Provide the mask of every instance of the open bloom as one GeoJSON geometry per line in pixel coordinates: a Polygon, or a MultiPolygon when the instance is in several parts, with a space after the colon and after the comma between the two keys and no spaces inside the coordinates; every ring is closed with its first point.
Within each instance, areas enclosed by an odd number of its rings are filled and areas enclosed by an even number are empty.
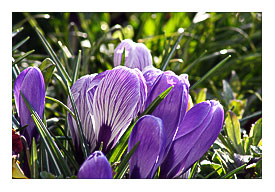
{"type": "Polygon", "coordinates": [[[114,52],[114,56],[113,60],[114,64],[114,67],[119,66],[121,63],[123,52],[125,50],[125,66],[131,68],[137,68],[141,70],[142,71],[145,67],[150,66],[152,66],[152,57],[150,51],[144,44],[140,43],[136,43],[129,39],[128,39],[121,41],[121,42],[116,48],[114,52]]]}
{"type": "Polygon", "coordinates": [[[84,162],[81,166],[78,172],[78,176],[76,176],[80,179],[111,179],[113,178],[112,173],[112,169],[107,159],[101,151],[96,151],[90,155],[84,162]]]}
{"type": "MultiPolygon", "coordinates": [[[[147,96],[147,89],[144,78],[139,70],[127,68],[128,67],[119,66],[112,70],[106,71],[97,75],[85,76],[78,80],[72,87],[72,92],[79,114],[82,123],[84,134],[90,146],[91,151],[92,151],[100,146],[101,142],[103,142],[103,147],[102,151],[106,153],[114,146],[143,105],[147,96]]],[[[74,119],[68,113],[68,124],[71,130],[74,143],[79,150],[80,148],[79,133],[74,119]]],[[[70,102],[68,99],[68,107],[71,108],[70,102]]]]}
{"type": "Polygon", "coordinates": [[[42,119],[45,102],[45,88],[44,79],[42,74],[39,68],[35,67],[28,67],[19,74],[14,83],[14,95],[17,112],[20,119],[20,123],[21,127],[28,125],[25,129],[23,129],[21,134],[25,137],[29,145],[31,145],[32,137],[35,137],[37,141],[39,135],[37,129],[35,128],[35,124],[27,107],[20,93],[20,90],[37,113],[41,119],[42,119]]]}

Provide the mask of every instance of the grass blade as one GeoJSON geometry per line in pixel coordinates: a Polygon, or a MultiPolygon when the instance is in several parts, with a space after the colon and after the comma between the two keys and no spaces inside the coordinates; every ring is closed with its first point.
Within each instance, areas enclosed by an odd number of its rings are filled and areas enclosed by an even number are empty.
{"type": "Polygon", "coordinates": [[[188,68],[184,69],[184,73],[189,73],[192,68],[201,61],[203,57],[207,52],[207,50],[206,50],[198,57],[200,58],[198,58],[194,61],[188,66],[186,67],[188,68]]]}
{"type": "Polygon", "coordinates": [[[230,178],[230,177],[243,169],[248,165],[246,164],[243,165],[237,168],[225,175],[220,178],[222,179],[226,179],[230,178]]]}
{"type": "Polygon", "coordinates": [[[90,152],[89,147],[83,133],[82,125],[80,121],[79,115],[71,92],[70,85],[72,81],[71,80],[63,66],[53,50],[48,42],[38,29],[39,28],[35,28],[35,30],[42,42],[47,51],[56,64],[56,67],[61,76],[62,79],[67,89],[69,98],[72,105],[73,110],[76,118],[77,128],[78,126],[78,130],[80,137],[81,147],[85,159],[88,157],[90,152]]]}
{"type": "Polygon", "coordinates": [[[72,81],[72,85],[76,82],[79,72],[79,67],[81,60],[81,50],[79,50],[79,51],[76,64],[75,63],[74,69],[72,81]]]}
{"type": "Polygon", "coordinates": [[[63,107],[66,111],[70,113],[74,119],[76,119],[75,114],[64,104],[60,101],[54,98],[47,96],[46,95],[45,99],[50,100],[58,104],[63,107]]]}
{"type": "Polygon", "coordinates": [[[31,166],[31,178],[37,179],[39,175],[38,171],[37,156],[37,149],[36,144],[34,136],[32,141],[31,156],[31,162],[30,160],[31,166]]]}
{"type": "Polygon", "coordinates": [[[137,142],[133,148],[131,149],[129,153],[127,153],[123,160],[122,160],[120,164],[115,171],[116,173],[117,174],[113,177],[116,179],[121,179],[124,175],[129,166],[129,161],[131,157],[135,151],[138,146],[140,142],[137,142]]]}
{"type": "Polygon", "coordinates": [[[223,64],[227,64],[226,63],[231,56],[230,54],[229,56],[224,59],[209,71],[198,81],[190,88],[190,92],[192,90],[201,83],[213,74],[215,73],[213,72],[215,72],[223,66],[225,65],[223,64]]]}
{"type": "Polygon", "coordinates": [[[29,110],[34,121],[43,140],[45,144],[46,148],[51,156],[53,160],[59,174],[61,174],[61,173],[66,176],[71,176],[72,174],[61,152],[57,146],[49,132],[40,118],[36,111],[34,111],[32,107],[25,97],[21,91],[20,92],[22,97],[29,110]]]}
{"type": "Polygon", "coordinates": [[[16,59],[12,64],[13,65],[17,64],[18,63],[28,56],[36,50],[32,50],[30,51],[29,51],[16,59]]]}
{"type": "Polygon", "coordinates": [[[42,34],[39,29],[35,27],[35,30],[43,44],[43,45],[48,53],[55,63],[58,71],[63,78],[64,76],[66,80],[70,83],[71,83],[71,80],[63,65],[61,63],[57,56],[50,45],[46,39],[42,34]]]}
{"type": "Polygon", "coordinates": [[[29,36],[27,37],[23,40],[18,43],[12,47],[12,52],[16,50],[17,49],[27,41],[31,38],[29,36]]]}
{"type": "Polygon", "coordinates": [[[184,35],[184,32],[181,32],[178,38],[173,46],[171,50],[167,56],[166,58],[165,56],[165,58],[162,65],[161,69],[163,72],[166,68],[168,64],[176,49],[179,43],[184,35]]]}

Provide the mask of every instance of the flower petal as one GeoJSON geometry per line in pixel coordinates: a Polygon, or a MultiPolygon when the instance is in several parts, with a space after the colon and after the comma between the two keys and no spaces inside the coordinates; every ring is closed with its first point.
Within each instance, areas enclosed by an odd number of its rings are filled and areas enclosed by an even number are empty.
{"type": "Polygon", "coordinates": [[[148,96],[146,103],[146,107],[160,94],[171,86],[174,86],[170,93],[166,97],[157,107],[152,114],[153,115],[162,119],[164,126],[166,134],[166,141],[167,141],[166,145],[167,151],[171,143],[174,136],[178,126],[183,119],[187,109],[188,103],[188,96],[189,86],[188,80],[184,81],[172,72],[171,71],[167,71],[158,76],[153,85],[150,93],[148,96]]]}
{"type": "Polygon", "coordinates": [[[164,150],[165,144],[165,136],[163,127],[162,120],[158,118],[151,115],[145,115],[137,121],[135,125],[132,130],[129,140],[128,147],[128,152],[133,148],[138,141],[140,141],[139,145],[129,161],[130,174],[130,178],[153,178],[155,172],[162,161],[163,157],[164,150]]]}
{"type": "Polygon", "coordinates": [[[215,101],[206,101],[196,105],[188,111],[184,119],[179,127],[179,129],[168,154],[161,167],[160,177],[165,178],[171,178],[179,176],[182,173],[186,171],[198,160],[202,157],[205,152],[209,149],[216,139],[222,127],[224,115],[223,109],[219,102],[215,101]]]}
{"type": "Polygon", "coordinates": [[[154,67],[150,66],[149,66],[145,68],[144,68],[142,72],[143,72],[143,75],[146,81],[147,89],[147,91],[148,95],[149,95],[154,84],[154,83],[159,76],[163,73],[162,71],[154,67]]]}
{"type": "Polygon", "coordinates": [[[120,66],[121,65],[121,61],[124,49],[125,49],[125,66],[127,62],[130,66],[133,61],[134,57],[129,57],[130,53],[133,52],[134,52],[135,44],[132,40],[128,39],[124,39],[126,40],[122,40],[121,42],[116,48],[114,52],[114,56],[113,60],[114,64],[114,67],[120,66]]]}
{"type": "MultiPolygon", "coordinates": [[[[137,110],[136,108],[140,107],[140,103],[142,99],[141,92],[142,86],[141,88],[140,77],[135,70],[126,67],[120,66],[109,71],[107,75],[100,82],[94,96],[94,100],[93,107],[95,123],[95,133],[97,140],[98,146],[103,141],[103,152],[108,151],[113,145],[114,139],[118,140],[117,136],[123,134],[125,130],[129,125],[136,114],[137,110]]],[[[147,91],[142,91],[145,93],[147,91]]]]}
{"type": "MultiPolygon", "coordinates": [[[[95,137],[93,129],[92,120],[92,114],[90,100],[88,98],[88,88],[92,85],[95,89],[97,85],[98,84],[92,83],[94,78],[95,78],[96,74],[92,74],[94,75],[86,75],[77,80],[73,85],[71,89],[72,95],[81,121],[84,134],[84,135],[91,147],[91,151],[94,148],[95,144],[95,137]]],[[[78,129],[76,122],[72,117],[70,113],[69,112],[67,116],[68,120],[68,126],[70,127],[71,133],[73,140],[73,142],[76,147],[77,151],[81,150],[80,144],[81,146],[80,141],[78,129]]],[[[67,100],[67,104],[70,109],[73,110],[71,104],[69,97],[67,100]]]]}
{"type": "Polygon", "coordinates": [[[107,159],[101,151],[96,151],[90,155],[84,162],[81,166],[78,172],[78,176],[76,176],[80,179],[111,179],[113,178],[112,173],[112,169],[107,159]]]}
{"type": "Polygon", "coordinates": [[[134,58],[132,63],[130,63],[126,62],[125,66],[132,68],[137,68],[141,70],[142,71],[145,67],[150,66],[152,66],[152,57],[150,51],[144,44],[140,43],[136,43],[134,52],[130,53],[129,58],[130,56],[134,58]]]}
{"type": "Polygon", "coordinates": [[[37,130],[35,128],[35,124],[27,107],[20,93],[20,90],[36,112],[37,112],[41,119],[42,119],[43,112],[45,103],[45,88],[44,79],[42,74],[39,68],[35,67],[29,67],[22,71],[17,78],[14,83],[14,94],[17,111],[20,119],[20,123],[23,128],[26,124],[28,127],[21,132],[26,138],[30,146],[32,137],[38,138],[39,135],[37,130]]]}
{"type": "Polygon", "coordinates": [[[121,41],[121,42],[116,48],[114,52],[114,56],[113,60],[114,64],[114,67],[121,65],[121,61],[124,49],[125,49],[125,66],[131,68],[137,68],[142,71],[146,66],[152,66],[152,57],[150,51],[144,44],[140,43],[136,43],[129,39],[128,39],[121,41]]]}

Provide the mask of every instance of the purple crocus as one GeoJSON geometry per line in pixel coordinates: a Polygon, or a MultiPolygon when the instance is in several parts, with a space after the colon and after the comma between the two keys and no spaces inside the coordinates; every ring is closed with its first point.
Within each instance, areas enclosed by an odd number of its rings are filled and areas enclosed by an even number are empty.
{"type": "Polygon", "coordinates": [[[219,102],[211,100],[199,103],[190,109],[187,113],[184,119],[180,125],[178,130],[173,141],[170,149],[167,154],[166,158],[161,166],[160,173],[160,178],[174,178],[187,171],[196,161],[200,159],[203,155],[211,146],[214,142],[218,136],[221,130],[223,122],[224,117],[224,113],[223,108],[219,102]]]}
{"type": "Polygon", "coordinates": [[[28,67],[19,74],[14,83],[14,95],[17,112],[20,119],[20,123],[21,127],[28,125],[25,129],[23,129],[21,134],[25,137],[29,145],[31,145],[32,137],[35,137],[37,141],[39,135],[37,129],[35,128],[35,124],[27,107],[20,93],[20,90],[37,113],[42,120],[45,101],[45,88],[44,79],[42,74],[39,68],[35,67],[28,67]]]}
{"type": "Polygon", "coordinates": [[[137,68],[141,70],[142,71],[145,67],[150,66],[152,66],[152,57],[150,51],[144,44],[140,43],[136,43],[129,39],[128,39],[121,41],[121,42],[116,48],[114,52],[114,56],[113,60],[114,64],[114,67],[121,65],[121,61],[123,53],[124,49],[125,51],[125,66],[131,68],[137,68]]]}
{"type": "Polygon", "coordinates": [[[140,142],[136,150],[133,154],[129,162],[130,174],[130,178],[153,178],[153,177],[163,158],[165,145],[165,132],[164,132],[162,120],[158,118],[151,115],[145,115],[137,121],[135,125],[132,130],[129,140],[128,147],[128,153],[132,149],[137,142],[140,142]]]}
{"type": "MultiPolygon", "coordinates": [[[[143,105],[147,96],[147,86],[141,72],[137,69],[132,69],[122,66],[118,66],[112,70],[106,71],[97,75],[85,76],[78,80],[73,86],[71,90],[77,107],[82,124],[85,136],[89,144],[92,151],[99,148],[102,141],[103,143],[103,147],[102,151],[106,153],[114,146],[131,122],[143,105]]],[[[74,119],[68,113],[68,124],[71,130],[71,131],[74,142],[78,149],[80,144],[78,130],[74,119]]],[[[71,109],[70,101],[68,99],[68,105],[71,109]]]]}
{"type": "Polygon", "coordinates": [[[160,94],[171,86],[173,86],[173,88],[163,101],[159,104],[152,114],[153,115],[159,118],[163,121],[164,128],[166,133],[166,150],[168,150],[171,144],[173,138],[176,132],[178,127],[182,121],[184,117],[187,110],[188,105],[188,101],[189,85],[188,76],[185,74],[178,76],[173,72],[171,71],[160,72],[159,70],[153,68],[143,73],[149,90],[147,99],[145,103],[145,108],[160,94]]]}
{"type": "Polygon", "coordinates": [[[84,162],[81,166],[78,172],[77,178],[82,179],[111,179],[113,178],[112,173],[112,169],[107,159],[101,151],[96,151],[90,155],[84,162]]]}

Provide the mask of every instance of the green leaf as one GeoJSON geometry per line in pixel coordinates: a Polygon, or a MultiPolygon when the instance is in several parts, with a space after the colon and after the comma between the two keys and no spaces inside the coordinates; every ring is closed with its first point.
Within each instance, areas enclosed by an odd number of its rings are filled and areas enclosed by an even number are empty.
{"type": "Polygon", "coordinates": [[[57,69],[61,76],[64,82],[65,80],[66,79],[69,84],[71,84],[71,80],[67,72],[62,64],[58,58],[56,54],[46,39],[42,34],[40,30],[39,29],[35,27],[35,30],[39,37],[42,42],[43,45],[50,56],[56,65],[57,69]]]}
{"type": "Polygon", "coordinates": [[[226,132],[228,136],[232,142],[234,146],[239,154],[243,154],[242,151],[243,153],[241,142],[241,138],[240,125],[239,121],[237,117],[232,111],[228,111],[227,114],[227,116],[225,120],[225,124],[226,132]]]}
{"type": "Polygon", "coordinates": [[[137,148],[140,142],[138,141],[135,145],[130,151],[131,152],[127,153],[119,165],[116,169],[116,171],[115,169],[116,175],[113,177],[116,179],[121,179],[123,177],[129,166],[129,161],[131,157],[137,148]]]}
{"type": "Polygon", "coordinates": [[[228,59],[232,56],[230,55],[228,56],[220,62],[214,67],[209,71],[198,81],[189,89],[191,91],[192,90],[201,83],[207,79],[212,75],[217,72],[217,70],[222,68],[226,63],[227,63],[228,59]]]}
{"type": "Polygon", "coordinates": [[[25,97],[21,91],[20,92],[22,97],[30,112],[35,124],[37,127],[40,135],[45,144],[45,146],[46,148],[53,160],[57,170],[60,176],[61,173],[65,175],[66,176],[71,176],[72,174],[67,163],[64,158],[61,152],[57,146],[49,132],[42,121],[37,113],[30,104],[25,97]]]}
{"type": "Polygon", "coordinates": [[[238,100],[234,99],[235,100],[230,100],[228,107],[228,108],[232,110],[232,112],[234,112],[238,118],[239,119],[241,119],[244,112],[244,104],[242,100],[238,100]]]}
{"type": "Polygon", "coordinates": [[[41,173],[40,171],[40,175],[42,179],[52,179],[63,178],[63,175],[61,175],[58,177],[57,177],[51,173],[50,173],[46,171],[42,171],[41,173]]]}
{"type": "Polygon", "coordinates": [[[233,100],[234,98],[233,92],[229,84],[226,80],[224,80],[222,81],[223,85],[223,96],[225,101],[227,105],[229,104],[230,100],[233,100]]]}
{"type": "Polygon", "coordinates": [[[41,33],[38,28],[35,28],[35,30],[42,42],[47,51],[55,63],[57,69],[60,74],[63,81],[67,89],[69,98],[76,118],[76,122],[77,124],[78,130],[80,137],[81,148],[85,159],[88,157],[90,152],[88,144],[85,137],[84,138],[83,130],[79,115],[75,104],[74,99],[71,92],[70,86],[71,82],[72,82],[65,69],[58,58],[50,45],[46,39],[41,33]]]}
{"type": "Polygon", "coordinates": [[[27,41],[31,38],[29,36],[27,37],[23,40],[18,43],[12,47],[12,52],[13,52],[21,46],[27,41]]]}
{"type": "Polygon", "coordinates": [[[184,69],[185,74],[186,73],[189,73],[192,68],[201,61],[202,61],[203,56],[207,53],[207,50],[205,50],[202,54],[189,65],[184,69]]]}
{"type": "Polygon", "coordinates": [[[31,166],[31,178],[36,179],[37,179],[39,174],[38,173],[38,168],[37,153],[37,149],[35,141],[35,140],[34,136],[32,141],[31,156],[31,162],[30,160],[31,166]]]}
{"type": "Polygon", "coordinates": [[[181,40],[184,35],[184,32],[182,31],[179,36],[172,48],[168,55],[165,57],[162,63],[162,65],[161,70],[164,71],[165,71],[166,68],[168,64],[176,49],[181,40]]]}
{"type": "Polygon", "coordinates": [[[12,31],[12,37],[14,37],[25,28],[23,27],[19,27],[21,28],[18,28],[12,31]]]}
{"type": "Polygon", "coordinates": [[[195,173],[197,172],[198,166],[198,160],[193,166],[192,168],[189,176],[188,179],[191,179],[195,177],[195,173]]]}
{"type": "Polygon", "coordinates": [[[51,59],[47,58],[41,63],[41,65],[39,67],[43,75],[45,84],[45,89],[46,91],[49,84],[53,74],[55,68],[55,64],[54,63],[51,59]]]}
{"type": "Polygon", "coordinates": [[[18,63],[28,56],[36,50],[32,50],[30,51],[29,51],[16,59],[12,64],[13,65],[17,64],[18,63]]]}
{"type": "Polygon", "coordinates": [[[250,137],[252,137],[252,145],[257,146],[260,141],[262,138],[262,118],[260,118],[256,123],[252,125],[250,132],[250,137]]]}
{"type": "Polygon", "coordinates": [[[71,114],[74,119],[76,119],[75,114],[64,104],[60,101],[54,98],[47,96],[45,96],[45,99],[50,100],[58,104],[62,107],[68,112],[71,114]]]}
{"type": "Polygon", "coordinates": [[[206,100],[206,96],[207,88],[202,88],[196,96],[196,102],[197,104],[206,100]]]}
{"type": "Polygon", "coordinates": [[[228,179],[229,178],[240,171],[244,169],[247,165],[248,164],[245,164],[237,168],[225,175],[220,178],[222,179],[228,179]]]}
{"type": "Polygon", "coordinates": [[[232,89],[235,93],[239,93],[241,89],[241,83],[237,74],[233,69],[230,80],[229,82],[232,89]]]}
{"type": "Polygon", "coordinates": [[[76,64],[75,63],[73,74],[72,85],[75,83],[78,77],[79,72],[79,68],[81,61],[81,53],[82,53],[80,49],[79,51],[76,64]]]}

